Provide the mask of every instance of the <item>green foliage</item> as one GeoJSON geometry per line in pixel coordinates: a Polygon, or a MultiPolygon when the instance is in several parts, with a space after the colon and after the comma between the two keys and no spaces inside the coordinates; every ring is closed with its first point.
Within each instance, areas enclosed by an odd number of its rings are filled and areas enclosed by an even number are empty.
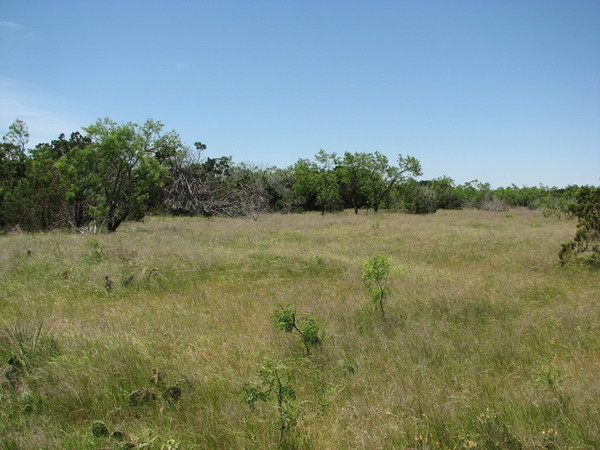
{"type": "Polygon", "coordinates": [[[339,163],[336,153],[329,154],[321,149],[315,157],[318,164],[318,171],[316,175],[316,186],[317,190],[316,199],[316,204],[322,213],[336,211],[342,209],[340,189],[334,170],[339,163]]]}
{"type": "Polygon", "coordinates": [[[404,188],[402,191],[403,197],[402,206],[405,211],[412,214],[428,214],[435,213],[437,209],[437,201],[435,191],[426,183],[422,183],[412,180],[405,184],[404,188]]]}
{"type": "Polygon", "coordinates": [[[406,174],[411,174],[415,176],[422,176],[422,170],[420,162],[414,157],[410,156],[403,157],[402,155],[398,155],[398,167],[389,165],[388,158],[379,152],[375,152],[370,166],[370,174],[369,181],[366,186],[366,189],[369,201],[369,205],[376,213],[387,199],[395,186],[404,180],[406,174]]]}
{"type": "Polygon", "coordinates": [[[322,332],[319,323],[312,317],[308,316],[303,318],[299,320],[299,329],[301,330],[300,335],[308,356],[310,353],[310,348],[316,347],[322,343],[322,332]]]}
{"type": "Polygon", "coordinates": [[[391,293],[387,287],[387,280],[391,264],[389,258],[383,255],[379,255],[365,261],[363,266],[362,277],[363,284],[369,292],[371,301],[379,307],[383,318],[385,318],[384,301],[389,295],[391,293]]]}
{"type": "Polygon", "coordinates": [[[0,227],[4,229],[42,230],[71,227],[85,232],[93,224],[99,230],[115,231],[124,220],[139,220],[149,213],[194,216],[252,216],[256,221],[260,213],[274,211],[315,210],[323,213],[352,208],[356,214],[361,209],[377,211],[382,208],[401,210],[411,213],[431,213],[441,208],[450,209],[470,207],[501,212],[509,207],[543,208],[546,215],[569,215],[578,187],[556,188],[515,186],[493,189],[490,184],[475,180],[458,186],[448,177],[416,182],[413,178],[422,175],[421,163],[415,157],[399,155],[395,164],[380,152],[345,152],[342,157],[320,149],[313,160],[301,159],[288,169],[264,168],[248,164],[235,164],[230,157],[206,158],[201,157],[207,146],[196,141],[197,156],[184,146],[176,132],[162,133],[163,123],[149,119],[141,126],[134,123],[117,124],[106,117],[84,128],[86,134],[72,133],[68,140],[63,134],[49,143],[40,144],[34,149],[26,149],[29,133],[24,122],[17,120],[9,129],[0,146],[0,227]]]}
{"type": "Polygon", "coordinates": [[[563,244],[559,256],[562,265],[580,256],[586,257],[594,266],[600,266],[600,187],[593,187],[585,186],[580,189],[577,195],[575,204],[572,205],[569,210],[572,215],[578,218],[577,230],[574,239],[567,243],[563,244]]]}
{"type": "Polygon", "coordinates": [[[540,205],[542,208],[544,216],[548,217],[553,216],[560,218],[565,217],[569,219],[572,218],[572,210],[576,202],[576,198],[580,188],[579,186],[571,185],[563,189],[558,189],[554,188],[548,191],[544,196],[540,198],[540,205]]]}
{"type": "Polygon", "coordinates": [[[358,152],[354,153],[346,152],[338,168],[339,183],[345,205],[350,206],[354,209],[356,215],[359,209],[367,205],[368,197],[366,190],[370,177],[373,158],[373,154],[362,152],[358,152]]]}
{"type": "Polygon", "coordinates": [[[289,364],[278,362],[266,361],[257,374],[259,381],[254,383],[245,383],[241,388],[240,393],[245,403],[254,411],[256,402],[273,402],[277,410],[277,415],[276,424],[279,432],[277,444],[277,448],[284,446],[289,437],[290,432],[295,428],[300,411],[294,401],[296,398],[296,393],[291,383],[294,372],[289,364]]]}
{"type": "Polygon", "coordinates": [[[276,329],[291,333],[295,330],[299,335],[305,347],[306,355],[310,356],[310,349],[316,347],[322,343],[322,331],[320,325],[313,317],[309,316],[297,319],[295,309],[292,305],[285,307],[281,306],[272,314],[273,325],[276,329]]]}
{"type": "Polygon", "coordinates": [[[9,132],[3,137],[3,141],[0,145],[0,227],[19,222],[20,211],[23,205],[17,191],[25,176],[27,167],[27,160],[25,152],[25,148],[29,135],[25,123],[17,119],[9,128],[9,132]]]}
{"type": "Polygon", "coordinates": [[[273,324],[276,329],[284,331],[288,333],[292,332],[296,328],[295,313],[295,308],[291,306],[285,307],[281,306],[273,313],[272,318],[273,324]]]}
{"type": "Polygon", "coordinates": [[[302,158],[293,167],[293,173],[295,180],[293,188],[297,204],[303,209],[310,210],[319,210],[323,213],[335,211],[344,208],[353,208],[356,214],[360,208],[371,208],[377,212],[381,206],[388,204],[392,191],[397,185],[405,180],[405,176],[409,174],[419,176],[422,172],[420,163],[415,157],[399,155],[397,166],[390,165],[388,158],[379,152],[369,153],[361,152],[351,153],[347,151],[341,159],[334,153],[330,154],[321,149],[315,157],[316,163],[302,158]]]}
{"type": "MultiPolygon", "coordinates": [[[[92,217],[100,224],[105,225],[109,232],[115,231],[122,222],[130,215],[143,216],[152,191],[162,186],[168,175],[168,162],[182,151],[183,147],[177,135],[172,134],[160,135],[164,124],[149,119],[143,126],[132,123],[119,125],[107,118],[98,121],[84,129],[91,139],[91,144],[86,147],[81,162],[75,166],[83,171],[93,169],[94,177],[92,181],[90,209],[92,217]]],[[[72,184],[71,189],[78,188],[72,184]]]]}

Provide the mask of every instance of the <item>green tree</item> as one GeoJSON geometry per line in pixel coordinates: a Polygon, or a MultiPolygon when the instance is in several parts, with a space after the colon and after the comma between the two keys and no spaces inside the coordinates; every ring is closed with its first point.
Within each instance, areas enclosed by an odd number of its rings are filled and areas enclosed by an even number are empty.
{"type": "Polygon", "coordinates": [[[322,214],[326,212],[333,212],[342,208],[340,189],[335,171],[339,161],[335,153],[330,154],[321,149],[315,157],[318,164],[318,171],[316,181],[316,187],[317,191],[316,200],[316,206],[320,209],[322,214]]]}
{"type": "Polygon", "coordinates": [[[9,131],[4,135],[3,140],[4,144],[8,144],[14,148],[17,154],[24,155],[26,151],[26,146],[29,140],[30,135],[26,123],[20,119],[16,119],[14,123],[9,126],[9,131]]]}
{"type": "Polygon", "coordinates": [[[368,196],[366,190],[374,165],[374,158],[373,154],[362,152],[356,152],[354,153],[346,152],[343,157],[338,168],[339,180],[341,190],[345,205],[353,208],[355,213],[358,214],[359,209],[367,204],[368,196]]]}
{"type": "Polygon", "coordinates": [[[388,158],[379,152],[375,152],[370,167],[370,174],[366,189],[368,194],[370,206],[377,212],[396,184],[402,182],[407,174],[418,176],[422,175],[421,163],[415,157],[398,155],[398,166],[393,166],[389,165],[388,158]]]}
{"type": "Polygon", "coordinates": [[[0,148],[0,226],[17,225],[20,221],[20,211],[22,206],[18,200],[17,188],[26,176],[27,164],[26,146],[29,138],[29,133],[25,122],[18,119],[9,127],[9,131],[4,136],[0,148]]]}
{"type": "Polygon", "coordinates": [[[89,222],[89,200],[87,195],[90,188],[90,179],[94,174],[86,171],[87,167],[79,167],[79,174],[73,161],[92,141],[78,132],[73,132],[68,140],[63,133],[55,140],[48,144],[39,144],[31,153],[31,161],[28,177],[28,188],[35,199],[32,203],[35,209],[37,228],[46,228],[59,226],[81,228],[89,222]]]}
{"type": "Polygon", "coordinates": [[[305,210],[317,210],[317,202],[319,170],[318,166],[313,162],[307,159],[299,159],[291,169],[292,176],[294,180],[292,188],[294,203],[298,208],[305,210]]]}
{"type": "Polygon", "coordinates": [[[293,166],[292,171],[294,178],[293,191],[296,203],[301,209],[308,210],[320,210],[323,215],[326,212],[332,212],[342,208],[342,201],[340,193],[340,189],[335,171],[339,161],[335,153],[330,154],[321,149],[315,156],[315,162],[305,159],[301,159],[293,166]]]}
{"type": "Polygon", "coordinates": [[[412,214],[426,214],[435,213],[438,207],[437,204],[437,196],[435,191],[430,182],[426,181],[418,181],[411,179],[402,185],[399,191],[401,199],[401,205],[403,210],[412,214]]]}
{"type": "MultiPolygon", "coordinates": [[[[186,151],[176,133],[161,134],[163,123],[149,119],[142,126],[132,123],[120,125],[107,118],[98,121],[83,129],[91,141],[72,162],[72,168],[80,174],[84,172],[93,174],[91,182],[90,214],[98,224],[105,225],[110,232],[115,231],[122,222],[129,217],[139,217],[144,215],[149,208],[150,194],[163,186],[168,177],[170,163],[186,151]]],[[[71,185],[69,192],[74,196],[77,186],[71,185]]]]}

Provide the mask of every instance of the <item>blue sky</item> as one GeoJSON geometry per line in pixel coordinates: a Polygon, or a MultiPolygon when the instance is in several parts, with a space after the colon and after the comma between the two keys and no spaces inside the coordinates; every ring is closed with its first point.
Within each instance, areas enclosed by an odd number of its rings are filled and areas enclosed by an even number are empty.
{"type": "Polygon", "coordinates": [[[494,186],[600,184],[600,0],[345,1],[337,0],[143,1],[139,0],[49,1],[2,0],[0,7],[0,135],[17,117],[28,122],[32,145],[81,128],[101,117],[141,123],[148,117],[164,122],[167,130],[174,129],[188,145],[200,140],[208,146],[207,156],[232,156],[235,161],[286,167],[300,158],[312,158],[321,148],[329,152],[381,151],[393,160],[399,154],[415,156],[422,162],[425,180],[445,175],[460,183],[475,179],[489,182],[494,186]]]}

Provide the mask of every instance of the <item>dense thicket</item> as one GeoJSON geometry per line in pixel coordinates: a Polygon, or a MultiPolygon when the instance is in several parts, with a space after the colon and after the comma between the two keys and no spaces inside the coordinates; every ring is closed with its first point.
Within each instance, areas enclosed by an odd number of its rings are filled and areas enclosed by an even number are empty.
{"type": "Polygon", "coordinates": [[[561,251],[559,255],[562,264],[581,256],[595,266],[600,266],[600,187],[593,187],[585,186],[578,191],[574,203],[570,205],[569,212],[578,218],[577,230],[573,240],[562,245],[561,251]]]}
{"type": "Polygon", "coordinates": [[[418,214],[432,213],[439,209],[476,208],[501,212],[511,207],[543,208],[548,213],[572,215],[579,187],[556,188],[511,186],[497,189],[476,180],[460,185],[447,177],[430,180],[416,180],[422,173],[421,163],[414,157],[399,155],[395,163],[379,152],[347,152],[340,156],[320,149],[313,159],[300,159],[293,165],[285,169],[236,163],[229,157],[205,157],[206,146],[197,141],[193,149],[185,146],[176,132],[163,133],[163,123],[149,119],[142,125],[132,123],[118,124],[108,119],[102,119],[67,137],[63,134],[49,143],[38,144],[34,149],[27,149],[29,134],[25,123],[18,119],[9,129],[0,145],[0,229],[43,230],[57,228],[85,229],[91,227],[113,231],[126,219],[141,219],[148,213],[196,216],[251,216],[256,219],[260,213],[276,211],[287,212],[314,210],[324,213],[345,209],[376,211],[383,208],[418,214]]]}

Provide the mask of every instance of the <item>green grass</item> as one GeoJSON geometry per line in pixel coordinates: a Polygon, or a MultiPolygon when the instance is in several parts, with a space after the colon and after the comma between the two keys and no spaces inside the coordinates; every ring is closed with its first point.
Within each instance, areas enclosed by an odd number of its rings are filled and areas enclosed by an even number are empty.
{"type": "Polygon", "coordinates": [[[254,382],[264,361],[284,361],[294,369],[295,406],[302,411],[285,446],[307,448],[600,448],[600,276],[584,266],[559,267],[560,244],[573,238],[576,223],[518,209],[508,215],[477,211],[442,211],[425,217],[400,214],[266,215],[256,221],[240,219],[149,218],[143,223],[126,223],[115,233],[95,236],[62,233],[2,235],[0,243],[0,448],[121,448],[125,443],[163,448],[274,448],[279,440],[275,403],[262,402],[251,412],[239,393],[245,383],[254,382]],[[278,305],[294,305],[299,313],[314,317],[324,329],[323,342],[307,359],[298,337],[274,329],[270,317],[278,305]],[[392,260],[385,320],[371,307],[360,277],[364,261],[382,253],[392,260]],[[125,441],[92,434],[92,425],[97,421],[125,434],[125,441]],[[132,404],[130,397],[135,390],[151,390],[157,398],[145,404],[132,404]],[[178,386],[183,394],[177,402],[162,397],[169,386],[178,386]],[[162,377],[157,384],[150,379],[156,369],[162,377]]]}

